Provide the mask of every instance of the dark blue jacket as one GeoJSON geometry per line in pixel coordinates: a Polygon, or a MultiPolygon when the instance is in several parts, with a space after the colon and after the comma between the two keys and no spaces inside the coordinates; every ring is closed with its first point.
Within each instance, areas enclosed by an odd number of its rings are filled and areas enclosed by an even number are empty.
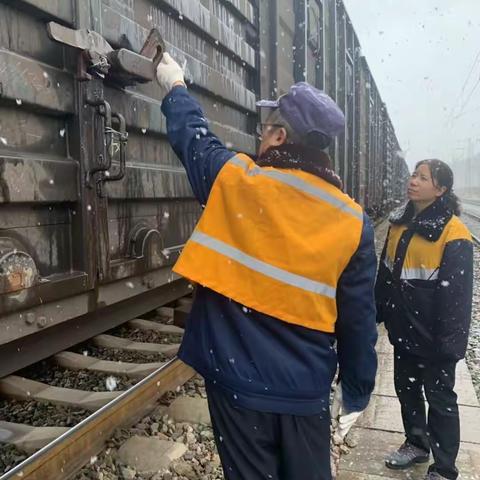
{"type": "MultiPolygon", "coordinates": [[[[373,226],[365,215],[363,230],[359,247],[340,279],[337,290],[338,318],[334,335],[286,323],[245,307],[209,289],[199,286],[178,356],[198,371],[212,385],[228,393],[239,406],[259,411],[299,415],[312,415],[328,410],[330,386],[339,362],[345,405],[350,411],[361,411],[367,406],[373,388],[377,365],[375,346],[377,336],[373,293],[376,267],[373,226]]],[[[167,120],[167,129],[169,141],[185,168],[195,196],[202,205],[206,204],[210,190],[220,169],[236,153],[227,149],[208,129],[208,125],[200,106],[184,87],[175,87],[163,101],[162,110],[167,120]]],[[[311,219],[318,222],[318,228],[322,228],[322,219],[311,219]]]]}
{"type": "Polygon", "coordinates": [[[391,343],[398,349],[417,357],[457,360],[465,357],[471,320],[473,285],[473,245],[470,234],[458,217],[454,216],[448,207],[448,203],[445,197],[440,198],[414,218],[414,206],[410,201],[406,206],[397,210],[391,217],[392,229],[402,227],[403,232],[395,248],[390,229],[382,254],[376,285],[377,322],[385,322],[391,343]],[[427,256],[432,254],[439,257],[438,268],[425,279],[419,274],[405,278],[403,267],[406,258],[416,259],[419,268],[423,263],[432,265],[427,256]],[[416,250],[413,240],[418,236],[427,241],[428,249],[416,250]],[[390,265],[386,253],[389,245],[395,250],[395,259],[390,265]]]}

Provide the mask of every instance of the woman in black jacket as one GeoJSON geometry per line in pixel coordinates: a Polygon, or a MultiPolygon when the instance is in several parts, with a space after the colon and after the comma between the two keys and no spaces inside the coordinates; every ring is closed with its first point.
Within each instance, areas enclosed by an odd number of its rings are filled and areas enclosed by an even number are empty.
{"type": "Polygon", "coordinates": [[[390,341],[394,347],[394,376],[396,393],[400,401],[406,441],[399,449],[387,457],[386,464],[391,469],[404,469],[414,464],[427,462],[432,451],[434,461],[425,479],[433,480],[448,479],[455,480],[458,475],[455,463],[460,443],[460,432],[457,397],[454,391],[456,362],[465,357],[471,316],[473,273],[473,247],[470,233],[458,217],[460,209],[458,200],[453,191],[453,173],[447,164],[438,160],[424,160],[417,164],[409,182],[408,191],[409,203],[390,217],[391,225],[382,255],[376,285],[377,320],[385,323],[390,341]],[[429,405],[427,420],[422,386],[429,405]]]}

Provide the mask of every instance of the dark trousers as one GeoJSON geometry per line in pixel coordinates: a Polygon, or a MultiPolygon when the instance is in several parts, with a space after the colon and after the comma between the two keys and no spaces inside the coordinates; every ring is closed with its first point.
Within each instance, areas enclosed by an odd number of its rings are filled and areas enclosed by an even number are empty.
{"type": "Polygon", "coordinates": [[[330,455],[330,419],[328,411],[324,415],[306,416],[297,416],[266,413],[235,407],[224,393],[207,386],[208,403],[216,442],[226,480],[331,480],[330,455]]]}
{"type": "Polygon", "coordinates": [[[456,361],[448,361],[428,360],[413,356],[395,349],[394,372],[395,389],[401,404],[402,417],[406,435],[408,442],[433,454],[434,463],[430,466],[429,471],[434,471],[447,478],[453,480],[457,479],[458,473],[455,464],[460,444],[460,427],[456,392],[454,392],[456,361]],[[428,404],[428,419],[426,415],[423,390],[424,391],[428,404]]]}

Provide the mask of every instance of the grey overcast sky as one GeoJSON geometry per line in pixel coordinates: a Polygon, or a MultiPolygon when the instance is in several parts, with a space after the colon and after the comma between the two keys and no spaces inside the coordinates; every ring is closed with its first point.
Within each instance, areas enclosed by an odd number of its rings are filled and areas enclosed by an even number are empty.
{"type": "Polygon", "coordinates": [[[473,148],[480,152],[480,0],[343,0],[362,46],[362,52],[366,57],[393,122],[401,145],[410,166],[420,159],[434,157],[450,161],[465,155],[473,148]],[[474,143],[468,146],[468,139],[472,139],[474,143]]]}

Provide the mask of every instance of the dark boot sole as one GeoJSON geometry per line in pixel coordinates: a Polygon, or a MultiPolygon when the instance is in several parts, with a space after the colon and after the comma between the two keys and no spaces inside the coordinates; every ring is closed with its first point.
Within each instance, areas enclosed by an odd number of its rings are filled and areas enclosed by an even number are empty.
{"type": "Polygon", "coordinates": [[[418,457],[414,459],[408,463],[403,465],[387,463],[389,462],[385,461],[385,463],[386,467],[392,470],[402,470],[407,469],[416,464],[428,463],[429,459],[429,455],[425,457],[418,457]]]}

